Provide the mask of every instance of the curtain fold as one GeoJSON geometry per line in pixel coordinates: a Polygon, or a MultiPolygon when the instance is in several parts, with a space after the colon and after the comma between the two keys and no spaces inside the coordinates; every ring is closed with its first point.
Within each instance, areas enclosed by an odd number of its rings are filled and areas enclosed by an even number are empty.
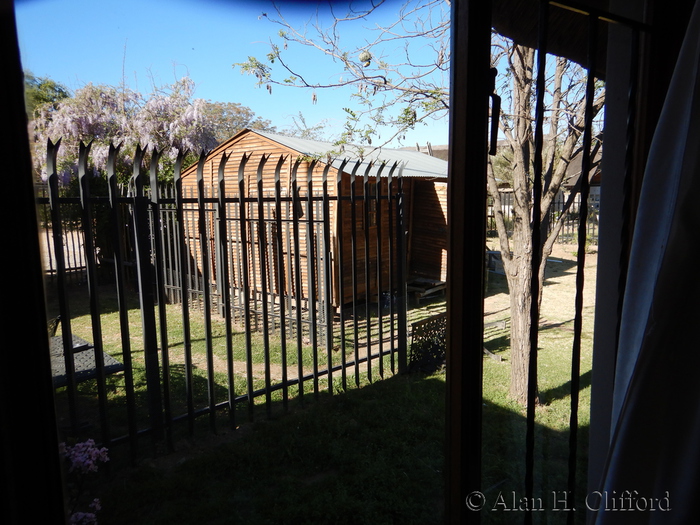
{"type": "Polygon", "coordinates": [[[700,6],[696,4],[683,44],[650,150],[635,227],[623,311],[615,379],[610,450],[603,480],[599,490],[588,495],[586,503],[596,524],[645,523],[692,523],[700,511],[695,499],[700,493],[700,313],[700,178],[700,6]]]}

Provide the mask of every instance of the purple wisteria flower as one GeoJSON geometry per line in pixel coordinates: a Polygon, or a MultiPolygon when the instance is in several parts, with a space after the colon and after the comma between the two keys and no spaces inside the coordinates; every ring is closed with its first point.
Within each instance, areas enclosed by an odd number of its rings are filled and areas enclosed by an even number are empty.
{"type": "Polygon", "coordinates": [[[70,517],[70,524],[75,525],[97,525],[97,519],[96,514],[92,513],[80,512],[74,512],[70,517]]]}
{"type": "Polygon", "coordinates": [[[94,439],[89,439],[69,447],[66,443],[59,443],[59,454],[67,459],[70,464],[68,474],[74,477],[73,482],[69,481],[69,505],[71,509],[70,524],[85,525],[97,524],[97,512],[101,510],[101,501],[96,497],[89,504],[90,513],[76,510],[83,492],[83,476],[92,472],[97,472],[99,464],[109,461],[108,448],[96,446],[94,439]]]}
{"type": "Polygon", "coordinates": [[[108,453],[108,449],[104,447],[98,448],[92,438],[78,443],[73,446],[66,446],[64,442],[59,445],[59,452],[70,461],[69,473],[76,471],[85,474],[89,472],[97,472],[98,468],[98,463],[103,463],[109,461],[108,453]]]}

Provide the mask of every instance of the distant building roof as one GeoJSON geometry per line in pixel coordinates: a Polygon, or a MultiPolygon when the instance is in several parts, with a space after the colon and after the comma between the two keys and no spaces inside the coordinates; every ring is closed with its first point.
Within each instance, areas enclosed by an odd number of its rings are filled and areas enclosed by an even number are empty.
{"type": "Polygon", "coordinates": [[[360,165],[357,171],[357,175],[364,175],[366,169],[369,164],[374,163],[369,174],[373,176],[384,161],[387,166],[382,173],[386,175],[390,167],[396,163],[404,166],[402,174],[405,177],[413,177],[447,179],[447,162],[437,157],[433,157],[417,151],[399,149],[362,147],[355,145],[336,146],[332,143],[306,139],[267,132],[252,130],[260,135],[307,156],[314,157],[324,160],[329,154],[332,159],[331,166],[338,168],[345,159],[351,164],[344,171],[352,171],[356,162],[360,161],[360,165]]]}
{"type": "MultiPolygon", "coordinates": [[[[562,186],[568,189],[572,188],[578,183],[582,170],[583,154],[579,152],[570,160],[562,186]]],[[[591,165],[589,171],[589,181],[591,185],[599,185],[601,178],[601,169],[600,165],[602,158],[602,150],[596,150],[594,155],[590,160],[591,165]]]]}
{"type": "Polygon", "coordinates": [[[421,146],[417,143],[415,148],[408,147],[400,148],[403,150],[412,151],[419,151],[425,154],[439,158],[446,161],[448,160],[449,150],[449,145],[435,145],[435,146],[428,142],[425,146],[421,146]]]}

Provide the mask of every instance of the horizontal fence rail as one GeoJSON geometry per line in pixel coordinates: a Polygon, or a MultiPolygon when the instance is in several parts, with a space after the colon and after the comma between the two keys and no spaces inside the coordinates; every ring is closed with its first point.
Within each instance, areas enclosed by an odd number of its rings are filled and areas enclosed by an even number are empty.
{"type": "MultiPolygon", "coordinates": [[[[555,197],[550,207],[547,228],[547,235],[551,234],[558,222],[562,222],[557,237],[557,243],[568,244],[578,244],[579,224],[582,211],[585,218],[587,243],[598,245],[600,199],[600,194],[596,191],[597,187],[592,187],[587,199],[587,206],[581,206],[581,194],[577,193],[572,196],[561,191],[555,197]],[[567,202],[571,197],[571,203],[567,202]]],[[[501,209],[507,229],[514,219],[513,202],[513,194],[509,191],[500,191],[501,209]]],[[[490,196],[487,201],[487,228],[489,232],[496,232],[495,210],[493,200],[490,196]]]]}
{"type": "Polygon", "coordinates": [[[215,431],[223,413],[234,428],[242,411],[252,421],[260,404],[269,416],[276,402],[286,407],[291,400],[360,384],[361,374],[371,380],[407,370],[406,255],[401,166],[379,166],[360,170],[360,163],[343,162],[340,167],[297,161],[285,185],[279,172],[286,158],[274,159],[264,154],[257,167],[249,165],[250,155],[239,158],[236,177],[225,170],[230,157],[223,155],[214,184],[204,184],[205,154],[200,155],[195,175],[183,176],[184,153],[177,158],[172,185],[158,181],[158,151],[135,150],[129,182],[119,185],[117,171],[118,147],[111,147],[105,175],[96,177],[87,169],[90,147],[81,145],[76,196],[60,185],[55,166],[59,144],[49,143],[47,192],[38,195],[51,271],[50,289],[55,299],[55,357],[63,366],[65,377],[57,392],[61,423],[74,435],[82,433],[91,413],[98,413],[100,440],[106,445],[128,442],[135,456],[140,436],[150,435],[154,444],[165,440],[172,447],[174,430],[181,421],[191,434],[201,415],[215,431]],[[92,369],[89,382],[76,370],[77,356],[92,369]],[[267,164],[275,166],[271,189],[263,184],[267,164]],[[74,318],[89,312],[89,326],[75,325],[74,318]],[[78,271],[85,286],[71,286],[70,275],[78,271]]]}

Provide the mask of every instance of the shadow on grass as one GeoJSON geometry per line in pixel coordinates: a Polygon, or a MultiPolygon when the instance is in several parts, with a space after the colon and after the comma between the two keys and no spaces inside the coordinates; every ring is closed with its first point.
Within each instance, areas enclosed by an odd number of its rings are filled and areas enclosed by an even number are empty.
{"type": "MultiPolygon", "coordinates": [[[[567,381],[567,382],[557,387],[542,391],[539,394],[541,403],[549,404],[557,400],[561,400],[569,397],[570,395],[572,385],[571,381],[567,381]]],[[[581,375],[579,379],[580,382],[579,387],[579,391],[591,386],[592,371],[589,370],[581,375]]]]}
{"type": "MultiPolygon", "coordinates": [[[[216,524],[223,523],[288,524],[304,523],[335,524],[435,524],[444,522],[444,489],[445,383],[443,374],[395,376],[333,395],[323,391],[317,398],[307,393],[303,409],[297,400],[291,400],[286,411],[279,400],[272,403],[271,417],[267,419],[264,405],[256,405],[254,423],[248,423],[242,406],[238,413],[238,429],[231,429],[225,411],[217,417],[217,433],[211,433],[207,414],[197,419],[194,436],[189,436],[183,423],[176,428],[174,453],[151,456],[150,439],[144,439],[144,448],[149,449],[135,467],[129,463],[127,446],[119,445],[110,450],[112,460],[109,474],[102,476],[92,492],[102,499],[101,524],[216,524]]],[[[482,523],[511,523],[522,520],[522,513],[513,509],[524,495],[526,421],[521,407],[505,405],[485,400],[483,409],[482,484],[486,505],[482,512],[482,523]]],[[[534,503],[543,509],[534,513],[534,523],[565,523],[568,512],[560,512],[563,499],[580,508],[585,495],[581,487],[568,501],[561,493],[567,490],[568,432],[535,424],[535,460],[534,503]]],[[[579,428],[578,478],[585,480],[588,431],[586,426],[579,428]]],[[[567,396],[570,384],[564,384],[545,393],[552,403],[567,396]]],[[[206,378],[197,377],[196,389],[206,392],[206,378]]],[[[578,511],[576,523],[583,523],[583,512],[578,511]]]]}
{"type": "MultiPolygon", "coordinates": [[[[99,487],[103,508],[99,518],[102,524],[159,524],[252,523],[256,524],[329,523],[337,524],[418,523],[443,523],[444,415],[445,387],[444,377],[415,374],[388,378],[338,395],[323,394],[299,411],[292,403],[287,413],[276,402],[271,420],[259,416],[253,424],[242,424],[236,432],[222,427],[215,444],[204,450],[194,442],[169,456],[143,463],[137,468],[112,469],[112,474],[99,487]]],[[[203,429],[203,442],[212,435],[203,429]]]]}
{"type": "MultiPolygon", "coordinates": [[[[545,275],[544,286],[551,284],[553,280],[566,275],[576,273],[577,263],[575,259],[563,259],[549,258],[546,266],[545,275]]],[[[485,298],[502,293],[507,294],[509,293],[508,283],[505,274],[489,271],[485,292],[485,298]]]]}
{"type": "Polygon", "coordinates": [[[588,443],[588,425],[580,426],[578,430],[578,449],[576,465],[576,477],[578,481],[573,495],[568,495],[569,432],[553,429],[541,424],[534,424],[534,470],[532,499],[526,498],[525,483],[526,470],[525,457],[526,418],[519,410],[486,401],[483,408],[483,434],[482,457],[483,470],[482,487],[484,506],[480,512],[483,524],[507,524],[524,522],[526,509],[532,509],[533,524],[566,524],[570,514],[574,511],[575,523],[585,524],[586,512],[585,508],[588,443]]]}
{"type": "MultiPolygon", "coordinates": [[[[107,442],[104,436],[109,436],[109,441],[120,440],[129,434],[130,423],[128,406],[132,406],[132,420],[136,431],[146,435],[133,439],[135,450],[147,450],[146,454],[153,454],[152,438],[148,434],[154,423],[149,413],[149,397],[146,381],[145,369],[137,364],[134,368],[134,393],[130,400],[126,395],[124,373],[106,377],[106,412],[107,429],[103,427],[101,421],[99,395],[96,380],[91,380],[78,384],[75,399],[77,418],[76,425],[71,421],[67,388],[58,389],[55,396],[56,411],[60,436],[64,440],[82,440],[90,438],[107,442]]],[[[209,381],[202,371],[194,368],[189,389],[187,383],[184,365],[176,364],[170,366],[169,396],[171,413],[175,418],[188,415],[188,390],[191,395],[194,411],[206,408],[209,402],[209,381]]],[[[226,400],[229,390],[218,381],[214,381],[213,398],[217,403],[226,400]]],[[[120,444],[119,447],[129,448],[129,444],[120,444]]],[[[164,398],[161,385],[158,393],[164,398]]],[[[238,385],[237,389],[243,392],[243,385],[238,385]]]]}
{"type": "MultiPolygon", "coordinates": [[[[90,306],[89,287],[85,284],[71,284],[65,288],[65,295],[71,317],[89,316],[91,311],[90,306]]],[[[96,287],[95,292],[101,313],[111,313],[119,311],[119,303],[113,283],[103,283],[96,287]]],[[[57,286],[49,282],[46,287],[47,297],[47,312],[50,319],[60,314],[57,286]]],[[[138,294],[131,284],[126,287],[125,297],[127,309],[139,308],[138,294]]]]}
{"type": "Polygon", "coordinates": [[[548,283],[548,280],[555,279],[564,275],[576,273],[577,263],[576,259],[560,259],[551,257],[548,258],[545,273],[545,287],[548,283]]]}

